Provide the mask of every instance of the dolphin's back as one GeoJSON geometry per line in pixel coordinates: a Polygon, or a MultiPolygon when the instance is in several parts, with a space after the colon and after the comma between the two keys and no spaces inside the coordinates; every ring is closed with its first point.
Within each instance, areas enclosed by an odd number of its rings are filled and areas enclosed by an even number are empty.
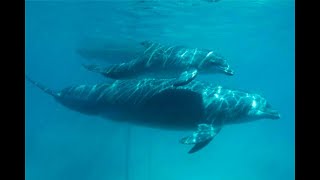
{"type": "Polygon", "coordinates": [[[102,109],[103,105],[102,102],[98,101],[98,99],[102,92],[109,87],[110,87],[110,84],[102,84],[98,85],[83,85],[73,86],[65,88],[57,94],[59,95],[55,97],[58,102],[71,109],[85,114],[90,114],[95,115],[99,113],[102,109]]]}
{"type": "Polygon", "coordinates": [[[209,52],[213,53],[210,50],[198,48],[192,48],[185,46],[173,46],[165,45],[158,43],[149,43],[146,48],[142,57],[142,60],[148,63],[149,66],[160,67],[164,68],[173,67],[176,69],[189,67],[190,66],[198,66],[199,63],[205,59],[209,52]]]}

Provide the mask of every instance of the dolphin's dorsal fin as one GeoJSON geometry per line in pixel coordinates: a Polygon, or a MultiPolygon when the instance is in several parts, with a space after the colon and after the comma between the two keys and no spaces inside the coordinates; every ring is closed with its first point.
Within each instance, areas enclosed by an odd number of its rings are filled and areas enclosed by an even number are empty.
{"type": "Polygon", "coordinates": [[[174,86],[181,86],[185,85],[189,83],[196,78],[197,74],[198,74],[198,70],[195,68],[190,68],[190,69],[181,73],[179,77],[178,77],[174,83],[174,86]]]}
{"type": "Polygon", "coordinates": [[[199,124],[198,127],[197,131],[193,132],[194,133],[190,136],[185,137],[180,140],[180,143],[185,144],[194,144],[194,145],[190,150],[189,152],[190,154],[198,151],[205,147],[206,145],[210,143],[213,138],[220,132],[221,128],[215,128],[211,125],[207,124],[199,124]]]}
{"type": "Polygon", "coordinates": [[[153,40],[143,40],[145,41],[141,41],[140,44],[141,45],[146,48],[151,47],[149,46],[156,42],[152,41],[153,40]]]}

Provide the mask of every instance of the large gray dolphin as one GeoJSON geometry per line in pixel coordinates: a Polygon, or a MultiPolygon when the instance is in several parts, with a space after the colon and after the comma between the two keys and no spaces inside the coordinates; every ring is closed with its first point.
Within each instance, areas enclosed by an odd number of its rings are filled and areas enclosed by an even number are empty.
{"type": "Polygon", "coordinates": [[[117,80],[111,83],[88,85],[81,85],[65,88],[60,91],[55,91],[50,89],[27,77],[27,80],[48,94],[52,96],[60,103],[68,108],[81,113],[89,115],[100,116],[107,119],[156,128],[176,130],[193,130],[194,132],[189,136],[183,138],[179,141],[184,144],[191,144],[195,146],[188,153],[193,153],[201,149],[209,143],[220,131],[225,125],[243,123],[261,119],[280,119],[280,114],[270,106],[266,99],[259,95],[236,90],[228,89],[213,85],[205,82],[193,81],[186,85],[177,87],[173,85],[175,80],[154,79],[132,80],[117,80]]]}
{"type": "Polygon", "coordinates": [[[120,80],[122,79],[145,78],[176,78],[175,84],[177,86],[186,84],[192,81],[196,77],[198,73],[207,74],[220,73],[229,75],[233,75],[234,71],[230,67],[225,58],[210,50],[194,48],[190,48],[183,46],[168,46],[160,43],[149,41],[143,41],[141,44],[146,47],[142,55],[130,61],[108,66],[103,68],[96,65],[82,65],[86,68],[91,71],[99,73],[109,78],[120,80]]]}

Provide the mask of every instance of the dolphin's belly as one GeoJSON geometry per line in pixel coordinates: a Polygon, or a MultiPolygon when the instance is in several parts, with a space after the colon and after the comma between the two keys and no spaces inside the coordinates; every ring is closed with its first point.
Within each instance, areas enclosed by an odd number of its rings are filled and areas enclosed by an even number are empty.
{"type": "Polygon", "coordinates": [[[119,122],[125,122],[133,124],[140,125],[148,127],[164,129],[181,130],[190,130],[195,128],[199,122],[203,120],[202,116],[203,112],[196,112],[191,110],[192,106],[186,107],[175,107],[174,109],[172,105],[163,106],[160,108],[160,104],[156,105],[152,106],[149,106],[149,108],[144,107],[136,108],[125,108],[121,107],[115,108],[109,108],[104,111],[100,113],[100,116],[106,119],[119,122]]]}

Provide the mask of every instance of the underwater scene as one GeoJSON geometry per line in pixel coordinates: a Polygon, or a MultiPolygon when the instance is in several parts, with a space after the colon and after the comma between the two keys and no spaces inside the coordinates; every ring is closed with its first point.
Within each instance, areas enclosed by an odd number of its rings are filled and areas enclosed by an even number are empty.
{"type": "Polygon", "coordinates": [[[295,0],[90,0],[25,0],[25,180],[249,180],[295,180],[295,0]]]}

